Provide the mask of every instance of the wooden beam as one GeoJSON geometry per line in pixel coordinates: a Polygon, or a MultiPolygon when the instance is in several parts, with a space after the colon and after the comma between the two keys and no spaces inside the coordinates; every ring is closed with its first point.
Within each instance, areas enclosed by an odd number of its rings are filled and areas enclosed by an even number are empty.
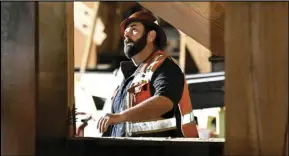
{"type": "Polygon", "coordinates": [[[285,147],[285,127],[288,126],[288,2],[251,2],[249,3],[242,2],[238,3],[231,3],[227,5],[226,14],[225,36],[226,40],[226,57],[225,61],[226,69],[225,101],[226,111],[226,138],[225,147],[226,155],[284,155],[283,151],[285,147]]]}
{"type": "Polygon", "coordinates": [[[120,15],[124,12],[133,7],[138,3],[134,2],[124,2],[118,1],[117,3],[119,10],[118,14],[120,15]]]}
{"type": "Polygon", "coordinates": [[[179,60],[179,64],[183,72],[185,73],[185,67],[186,63],[185,65],[186,59],[186,35],[184,33],[180,32],[180,45],[179,60]]]}
{"type": "Polygon", "coordinates": [[[191,58],[194,60],[198,68],[200,74],[201,73],[206,73],[211,72],[211,63],[209,60],[210,55],[211,57],[211,52],[203,46],[190,37],[180,31],[179,30],[180,36],[180,53],[179,60],[180,66],[185,73],[185,69],[186,63],[185,65],[186,59],[186,48],[187,48],[191,58]]]}
{"type": "Polygon", "coordinates": [[[217,24],[211,20],[203,16],[198,12],[188,5],[181,2],[138,2],[138,3],[166,21],[175,27],[175,28],[180,30],[204,46],[215,54],[215,55],[222,56],[224,55],[224,32],[223,27],[217,24]]]}
{"type": "Polygon", "coordinates": [[[86,68],[96,68],[97,60],[97,52],[98,48],[103,42],[106,38],[107,34],[102,31],[106,28],[105,27],[103,22],[103,18],[99,16],[101,12],[100,8],[103,7],[101,2],[74,2],[74,23],[75,27],[74,31],[75,35],[74,42],[75,56],[75,67],[78,68],[83,68],[80,66],[86,64],[86,68]],[[94,38],[91,46],[90,47],[90,51],[86,59],[84,59],[88,61],[85,63],[82,59],[85,54],[84,50],[85,52],[88,47],[88,45],[90,38],[94,38]],[[91,36],[92,29],[96,30],[95,31],[93,36],[91,36]],[[97,14],[97,18],[94,18],[95,14],[97,14]],[[97,6],[98,8],[95,12],[97,6]],[[93,5],[95,4],[98,6],[93,5]]]}
{"type": "Polygon", "coordinates": [[[221,27],[224,28],[224,20],[225,10],[226,2],[183,2],[183,3],[188,5],[193,9],[197,11],[199,13],[206,18],[211,20],[221,27]]]}
{"type": "MultiPolygon", "coordinates": [[[[88,41],[88,36],[90,31],[93,19],[93,13],[94,15],[93,8],[94,8],[93,3],[95,2],[74,2],[74,36],[75,34],[74,41],[74,67],[77,68],[81,68],[82,60],[85,49],[87,39],[88,41]]],[[[96,53],[95,51],[96,45],[95,43],[93,47],[92,45],[91,51],[88,57],[87,68],[95,68],[96,66],[96,53]]],[[[95,39],[94,41],[96,43],[97,43],[95,39]]]]}
{"type": "Polygon", "coordinates": [[[198,68],[199,69],[199,73],[206,73],[211,72],[211,61],[210,63],[209,58],[211,55],[211,51],[210,51],[202,45],[195,41],[195,40],[188,36],[186,36],[186,45],[191,56],[194,60],[195,61],[198,68]]]}
{"type": "MultiPolygon", "coordinates": [[[[93,15],[91,21],[92,19],[92,26],[90,28],[87,40],[86,41],[84,52],[82,56],[82,59],[80,67],[80,72],[82,75],[85,71],[90,54],[91,50],[92,52],[92,47],[95,46],[93,41],[95,34],[96,30],[96,26],[98,14],[99,4],[101,2],[94,2],[93,5],[94,3],[93,11],[93,15]]],[[[95,60],[96,65],[97,64],[97,60],[95,60]]],[[[94,56],[97,57],[97,54],[94,56]]]]}

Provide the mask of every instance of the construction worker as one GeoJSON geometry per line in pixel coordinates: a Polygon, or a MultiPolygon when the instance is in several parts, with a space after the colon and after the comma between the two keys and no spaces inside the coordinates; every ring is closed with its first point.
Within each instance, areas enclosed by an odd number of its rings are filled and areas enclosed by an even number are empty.
{"type": "Polygon", "coordinates": [[[96,126],[104,136],[121,137],[199,137],[194,119],[188,88],[184,75],[179,67],[176,63],[167,53],[163,51],[166,45],[167,40],[166,35],[162,28],[157,24],[156,19],[150,12],[141,11],[133,14],[121,23],[121,33],[124,38],[124,54],[133,61],[120,62],[120,71],[123,77],[123,81],[117,88],[112,98],[112,113],[109,113],[100,118],[96,126]]]}

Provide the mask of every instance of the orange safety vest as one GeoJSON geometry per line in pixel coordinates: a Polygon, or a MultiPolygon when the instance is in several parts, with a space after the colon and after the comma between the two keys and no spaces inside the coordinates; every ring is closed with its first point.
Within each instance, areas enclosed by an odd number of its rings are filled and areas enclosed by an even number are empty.
{"type": "MultiPolygon", "coordinates": [[[[156,70],[163,62],[167,58],[171,59],[175,63],[177,64],[175,60],[162,51],[155,52],[139,67],[140,69],[135,75],[134,79],[129,87],[127,97],[127,108],[130,108],[134,106],[151,97],[150,86],[150,82],[153,74],[156,70]]],[[[142,122],[126,122],[126,136],[130,136],[134,134],[150,133],[157,132],[168,131],[166,130],[176,129],[176,119],[174,116],[173,118],[142,122]]],[[[183,93],[181,100],[179,102],[179,109],[181,113],[182,124],[181,127],[184,137],[198,137],[198,133],[195,121],[194,122],[194,117],[190,97],[188,87],[185,77],[183,78],[185,79],[183,93]]],[[[114,94],[115,97],[118,88],[118,86],[114,94]]]]}

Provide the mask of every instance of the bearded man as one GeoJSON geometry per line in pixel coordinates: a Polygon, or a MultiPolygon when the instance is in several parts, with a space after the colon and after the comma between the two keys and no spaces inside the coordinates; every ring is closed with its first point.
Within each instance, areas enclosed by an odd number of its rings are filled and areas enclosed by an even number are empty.
{"type": "Polygon", "coordinates": [[[177,64],[164,50],[167,40],[164,30],[157,24],[156,19],[150,12],[141,11],[133,14],[121,23],[121,33],[124,38],[124,52],[127,58],[131,59],[131,61],[125,61],[120,63],[120,70],[123,76],[123,80],[116,89],[111,99],[112,103],[112,113],[109,113],[99,119],[97,127],[104,136],[121,137],[198,137],[198,134],[195,122],[190,98],[188,88],[185,77],[180,68],[177,64]]]}

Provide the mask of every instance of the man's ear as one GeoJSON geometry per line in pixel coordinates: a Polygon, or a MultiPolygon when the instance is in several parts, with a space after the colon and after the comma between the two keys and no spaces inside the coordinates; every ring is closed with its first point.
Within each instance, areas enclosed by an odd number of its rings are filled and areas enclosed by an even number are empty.
{"type": "Polygon", "coordinates": [[[156,35],[157,35],[155,30],[151,30],[148,34],[147,39],[148,42],[154,42],[154,41],[156,37],[156,35]]]}

